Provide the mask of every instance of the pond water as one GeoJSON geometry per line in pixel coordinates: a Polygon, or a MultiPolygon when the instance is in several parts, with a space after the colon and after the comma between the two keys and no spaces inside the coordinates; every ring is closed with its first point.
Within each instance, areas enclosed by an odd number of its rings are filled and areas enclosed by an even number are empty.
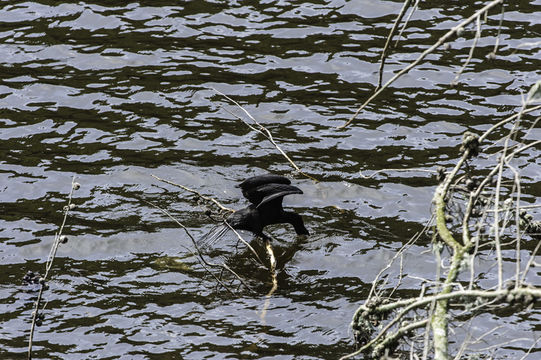
{"type": "MultiPolygon", "coordinates": [[[[70,241],[61,245],[50,275],[50,289],[44,292],[45,319],[34,335],[34,358],[225,359],[332,359],[355,350],[349,326],[354,311],[367,295],[373,279],[405,241],[422,229],[431,216],[431,199],[437,182],[434,173],[422,171],[390,172],[367,179],[360,175],[387,168],[450,169],[455,163],[464,130],[480,132],[517,111],[522,96],[541,75],[541,1],[513,2],[507,5],[497,58],[487,61],[498,35],[499,8],[490,12],[472,61],[454,88],[449,85],[467,57],[475,30],[471,26],[446,49],[439,49],[420,66],[404,76],[343,130],[337,130],[372,92],[377,81],[378,62],[385,39],[403,3],[397,1],[139,1],[121,6],[114,2],[3,2],[0,8],[1,67],[0,100],[0,358],[25,358],[36,286],[22,283],[26,271],[41,272],[59,226],[73,176],[82,186],[73,196],[75,207],[64,230],[70,241]],[[197,190],[237,210],[247,204],[236,185],[246,177],[268,172],[289,176],[305,194],[285,197],[284,204],[302,215],[311,234],[308,238],[297,237],[287,224],[269,227],[278,264],[278,289],[266,297],[271,288],[269,272],[256,266],[245,249],[234,253],[235,235],[227,234],[215,246],[233,267],[256,292],[238,291],[234,297],[221,288],[190,253],[194,246],[179,225],[144,201],[152,201],[168,211],[198,239],[217,226],[191,194],[152,178],[152,174],[197,190]],[[277,143],[305,173],[319,180],[315,182],[295,172],[273,145],[234,116],[245,114],[216,91],[235,99],[272,133],[277,143]],[[176,256],[183,260],[182,268],[163,265],[176,256]]],[[[461,19],[470,16],[484,2],[423,2],[412,17],[396,52],[387,61],[385,78],[408,64],[461,19]]],[[[512,357],[527,350],[540,329],[514,315],[503,318],[485,316],[479,330],[481,334],[503,322],[507,326],[495,332],[492,339],[525,338],[498,351],[512,357]]],[[[431,276],[436,271],[428,236],[420,239],[405,260],[412,279],[401,288],[418,289],[415,277],[431,276]]],[[[539,159],[522,168],[525,197],[531,203],[540,203],[541,163],[539,159]]],[[[541,319],[539,306],[528,313],[528,320],[541,319]]],[[[530,355],[531,360],[541,348],[538,343],[530,355]]]]}

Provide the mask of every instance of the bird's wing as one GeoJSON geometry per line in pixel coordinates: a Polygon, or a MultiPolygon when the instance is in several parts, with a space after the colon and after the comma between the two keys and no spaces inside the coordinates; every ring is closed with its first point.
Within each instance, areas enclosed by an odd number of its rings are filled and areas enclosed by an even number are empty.
{"type": "Polygon", "coordinates": [[[238,185],[236,186],[241,188],[244,191],[258,187],[262,185],[274,183],[277,184],[284,184],[288,185],[292,182],[287,178],[279,175],[269,174],[260,175],[248,178],[238,185]]]}
{"type": "Polygon", "coordinates": [[[303,194],[302,190],[294,186],[282,184],[268,184],[257,187],[258,193],[261,197],[261,201],[257,203],[257,208],[274,200],[279,199],[280,203],[284,196],[292,194],[303,194]]]}

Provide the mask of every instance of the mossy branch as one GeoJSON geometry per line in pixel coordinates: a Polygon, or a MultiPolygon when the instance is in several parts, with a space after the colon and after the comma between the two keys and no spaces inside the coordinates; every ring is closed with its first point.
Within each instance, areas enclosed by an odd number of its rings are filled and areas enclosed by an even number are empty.
{"type": "MultiPolygon", "coordinates": [[[[411,340],[422,331],[424,335],[423,356],[428,356],[428,346],[432,350],[434,359],[445,360],[449,359],[449,322],[451,318],[450,306],[464,306],[466,317],[475,317],[476,312],[498,306],[517,306],[516,310],[526,308],[535,302],[541,300],[541,289],[524,284],[526,273],[535,262],[534,258],[541,246],[536,247],[523,269],[519,265],[521,235],[527,234],[536,240],[541,230],[541,222],[534,221],[519,203],[521,186],[518,171],[510,164],[514,158],[540,145],[541,139],[528,142],[516,140],[517,126],[525,124],[520,115],[540,108],[536,107],[524,107],[518,115],[509,117],[490,128],[480,137],[468,131],[464,134],[460,151],[461,155],[456,164],[448,173],[442,172],[439,177],[440,182],[434,193],[434,249],[438,271],[435,280],[423,280],[436,285],[426,287],[434,293],[427,296],[424,284],[419,297],[393,300],[383,297],[384,293],[393,294],[396,288],[375,290],[375,283],[365,304],[358,308],[353,318],[352,327],[359,347],[357,351],[342,358],[347,359],[363,353],[373,358],[378,358],[395,349],[405,335],[411,340]],[[497,272],[502,275],[502,252],[506,244],[495,243],[501,240],[492,233],[484,234],[480,228],[489,225],[497,209],[504,210],[502,228],[511,223],[516,227],[512,242],[516,243],[516,272],[512,277],[513,281],[505,286],[500,274],[497,286],[486,290],[474,288],[475,279],[473,261],[482,249],[491,249],[496,252],[494,263],[497,272]],[[492,167],[474,182],[471,160],[480,153],[480,142],[487,139],[488,134],[512,120],[517,120],[507,136],[514,139],[513,147],[505,144],[499,152],[500,156],[492,167]],[[507,167],[513,174],[513,181],[509,182],[510,186],[504,193],[507,200],[499,204],[495,201],[493,191],[504,191],[504,181],[495,177],[502,178],[502,167],[507,167]],[[440,282],[441,249],[446,245],[450,253],[448,257],[449,263],[444,279],[440,282]],[[467,266],[471,266],[470,286],[466,289],[458,280],[459,275],[467,266]],[[462,200],[459,215],[454,213],[458,200],[462,200]],[[417,318],[420,312],[426,313],[421,321],[417,318]],[[502,184],[501,189],[495,186],[498,182],[502,184]],[[513,192],[519,193],[515,198],[513,192]],[[427,328],[422,330],[424,324],[427,328]]],[[[461,352],[468,347],[466,341],[461,348],[461,352]]],[[[399,278],[405,277],[401,268],[399,278]]],[[[384,270],[390,268],[390,263],[384,270]]]]}

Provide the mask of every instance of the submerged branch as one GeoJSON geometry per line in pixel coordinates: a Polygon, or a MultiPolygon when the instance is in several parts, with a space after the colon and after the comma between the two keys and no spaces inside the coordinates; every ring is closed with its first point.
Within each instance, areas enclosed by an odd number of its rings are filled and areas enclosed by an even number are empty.
{"type": "MultiPolygon", "coordinates": [[[[195,239],[185,225],[183,224],[173,216],[168,211],[153,203],[144,199],[141,200],[151,206],[159,210],[166,215],[173,221],[182,228],[190,239],[193,245],[196,250],[196,254],[202,264],[209,267],[220,268],[232,274],[242,284],[251,292],[256,292],[250,288],[241,277],[228,266],[224,263],[220,264],[211,263],[206,260],[195,239]]],[[[220,279],[212,272],[203,266],[206,271],[222,286],[232,295],[235,296],[234,292],[220,279]]]]}

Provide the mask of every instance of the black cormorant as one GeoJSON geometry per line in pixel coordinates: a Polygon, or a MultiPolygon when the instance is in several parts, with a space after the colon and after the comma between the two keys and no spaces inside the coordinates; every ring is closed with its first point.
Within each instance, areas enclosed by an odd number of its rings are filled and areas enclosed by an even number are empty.
{"type": "Polygon", "coordinates": [[[226,219],[227,223],[235,229],[250,231],[259,236],[265,237],[262,231],[265,226],[273,224],[288,223],[292,225],[298,235],[309,235],[308,231],[305,227],[301,216],[294,212],[290,211],[285,211],[282,206],[283,197],[290,194],[302,194],[303,192],[298,188],[292,185],[290,180],[282,176],[270,174],[265,174],[248,178],[236,187],[240,187],[245,198],[249,200],[251,204],[247,207],[235,212],[226,219]]]}

